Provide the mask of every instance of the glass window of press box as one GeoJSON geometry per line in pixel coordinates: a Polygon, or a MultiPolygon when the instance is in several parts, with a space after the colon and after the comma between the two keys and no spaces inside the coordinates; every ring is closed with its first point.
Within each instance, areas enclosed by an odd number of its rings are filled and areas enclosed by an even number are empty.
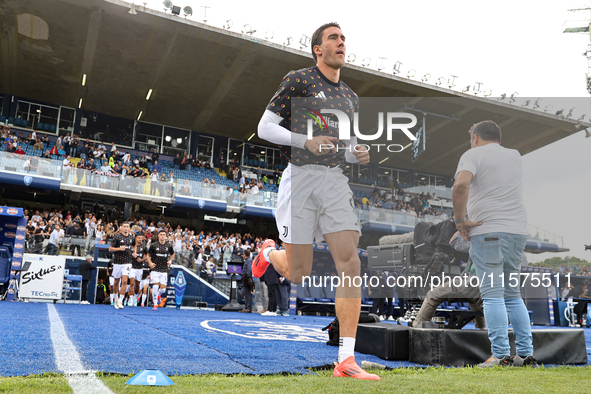
{"type": "Polygon", "coordinates": [[[130,120],[97,113],[89,111],[83,110],[80,125],[80,135],[82,139],[87,139],[104,142],[109,144],[113,141],[117,145],[132,147],[134,121],[130,120]]]}
{"type": "Polygon", "coordinates": [[[182,157],[186,153],[188,153],[188,148],[190,145],[190,130],[174,128],[168,126],[164,126],[163,129],[164,136],[162,153],[167,155],[176,156],[177,153],[182,157]]]}
{"type": "Polygon", "coordinates": [[[414,186],[446,186],[446,182],[444,177],[437,176],[420,173],[415,173],[415,179],[414,186]]]}
{"type": "Polygon", "coordinates": [[[33,103],[22,100],[18,100],[14,125],[30,128],[37,129],[41,131],[52,133],[56,133],[57,129],[58,119],[60,110],[59,107],[33,103]]]}
{"type": "Polygon", "coordinates": [[[161,148],[163,132],[163,126],[161,125],[145,122],[135,122],[135,139],[134,148],[142,151],[153,152],[155,148],[158,153],[161,153],[161,148]]]}
{"type": "Polygon", "coordinates": [[[197,159],[201,161],[205,161],[212,162],[212,158],[214,146],[214,139],[211,137],[203,135],[200,135],[198,140],[197,159]]]}
{"type": "Polygon", "coordinates": [[[260,167],[263,169],[274,169],[286,164],[282,159],[281,154],[279,149],[253,144],[246,143],[244,147],[244,165],[254,167],[260,167]]]}

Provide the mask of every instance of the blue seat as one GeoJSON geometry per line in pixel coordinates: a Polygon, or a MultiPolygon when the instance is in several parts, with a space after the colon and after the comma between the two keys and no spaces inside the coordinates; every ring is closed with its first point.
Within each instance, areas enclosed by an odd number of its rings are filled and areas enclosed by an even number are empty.
{"type": "Polygon", "coordinates": [[[13,125],[14,125],[15,119],[14,117],[8,117],[8,124],[13,125]]]}
{"type": "Polygon", "coordinates": [[[43,130],[48,131],[50,130],[50,125],[48,124],[43,124],[43,130]]]}
{"type": "Polygon", "coordinates": [[[56,131],[56,126],[54,125],[50,125],[49,131],[54,132],[56,131]]]}
{"type": "Polygon", "coordinates": [[[21,126],[22,123],[20,118],[16,118],[14,121],[14,125],[17,126],[21,126]]]}
{"type": "Polygon", "coordinates": [[[6,121],[6,116],[2,116],[4,115],[0,116],[0,123],[5,123],[6,121]]]}

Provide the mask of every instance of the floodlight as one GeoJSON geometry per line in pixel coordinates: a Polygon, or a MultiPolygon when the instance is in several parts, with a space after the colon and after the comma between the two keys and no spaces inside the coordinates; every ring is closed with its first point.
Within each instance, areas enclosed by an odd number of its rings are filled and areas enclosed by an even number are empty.
{"type": "Polygon", "coordinates": [[[510,103],[515,101],[515,96],[519,94],[519,93],[515,91],[511,96],[510,99],[510,103]]]}
{"type": "Polygon", "coordinates": [[[311,41],[310,37],[309,37],[304,34],[301,37],[299,42],[302,49],[308,47],[311,41]]]}
{"type": "Polygon", "coordinates": [[[192,14],[192,8],[190,6],[186,6],[183,8],[183,12],[186,18],[186,16],[191,16],[192,14]]]}
{"type": "Polygon", "coordinates": [[[250,24],[245,24],[243,27],[242,33],[252,35],[257,30],[253,30],[250,24]]]}

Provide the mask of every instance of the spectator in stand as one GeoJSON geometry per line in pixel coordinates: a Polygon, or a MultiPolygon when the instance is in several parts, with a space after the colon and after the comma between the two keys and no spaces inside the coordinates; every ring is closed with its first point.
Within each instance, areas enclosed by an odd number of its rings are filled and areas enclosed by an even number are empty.
{"type": "Polygon", "coordinates": [[[153,152],[151,156],[152,162],[153,163],[157,163],[155,162],[159,159],[159,155],[156,149],[153,149],[153,152]]]}
{"type": "MultiPolygon", "coordinates": [[[[177,153],[175,158],[173,160],[173,165],[178,168],[180,167],[181,163],[181,161],[180,154],[177,153]]],[[[179,169],[183,169],[185,168],[181,168],[179,169]]]]}
{"type": "Polygon", "coordinates": [[[18,147],[14,152],[16,154],[21,155],[25,155],[25,152],[19,144],[18,147]]]}
{"type": "Polygon", "coordinates": [[[33,147],[36,150],[40,150],[42,151],[44,149],[43,142],[39,139],[37,139],[37,140],[33,147]]]}
{"type": "Polygon", "coordinates": [[[70,140],[69,145],[69,153],[71,157],[76,157],[78,153],[78,144],[79,146],[78,138],[75,136],[70,140]]]}
{"type": "Polygon", "coordinates": [[[125,152],[122,160],[125,165],[130,166],[132,164],[131,161],[131,156],[129,152],[125,152]]]}
{"type": "MultiPolygon", "coordinates": [[[[60,236],[59,234],[60,226],[61,225],[57,224],[53,226],[53,230],[51,231],[49,239],[49,243],[47,245],[45,252],[45,254],[52,255],[58,255],[59,240],[60,236]]],[[[49,224],[46,228],[48,232],[51,227],[49,224]]]]}
{"type": "Polygon", "coordinates": [[[155,171],[160,174],[162,171],[162,169],[160,165],[159,165],[157,160],[154,160],[153,163],[152,170],[155,171]]]}

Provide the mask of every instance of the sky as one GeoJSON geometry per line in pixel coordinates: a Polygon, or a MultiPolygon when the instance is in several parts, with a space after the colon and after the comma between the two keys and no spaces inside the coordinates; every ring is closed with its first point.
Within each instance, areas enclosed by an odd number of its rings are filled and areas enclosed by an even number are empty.
{"type": "MultiPolygon", "coordinates": [[[[230,19],[231,31],[256,30],[251,36],[264,39],[273,35],[269,40],[282,45],[288,37],[293,37],[292,48],[298,48],[302,34],[310,37],[316,28],[326,22],[337,21],[346,37],[348,55],[355,54],[354,64],[370,63],[368,68],[377,69],[379,61],[384,72],[390,73],[397,60],[401,63],[399,76],[405,77],[413,73],[416,81],[429,72],[431,79],[426,83],[434,83],[440,77],[456,76],[454,90],[461,91],[465,86],[481,83],[481,92],[490,88],[492,97],[517,92],[515,105],[520,105],[529,99],[541,98],[539,110],[555,111],[574,107],[574,117],[584,115],[591,121],[591,96],[586,89],[587,59],[583,55],[590,41],[588,34],[563,34],[564,26],[589,24],[591,11],[569,12],[572,8],[586,8],[591,3],[567,1],[529,0],[488,2],[423,0],[405,1],[366,1],[359,3],[348,2],[316,1],[308,9],[288,2],[211,0],[207,1],[173,0],[180,7],[190,6],[194,12],[190,19],[221,28],[230,19]]],[[[528,261],[539,261],[549,257],[571,255],[591,261],[591,251],[584,251],[584,244],[591,244],[591,138],[585,138],[585,131],[579,132],[524,156],[524,199],[529,223],[563,238],[569,253],[528,255],[528,261]]],[[[150,8],[164,12],[163,1],[145,0],[150,8]]]]}

